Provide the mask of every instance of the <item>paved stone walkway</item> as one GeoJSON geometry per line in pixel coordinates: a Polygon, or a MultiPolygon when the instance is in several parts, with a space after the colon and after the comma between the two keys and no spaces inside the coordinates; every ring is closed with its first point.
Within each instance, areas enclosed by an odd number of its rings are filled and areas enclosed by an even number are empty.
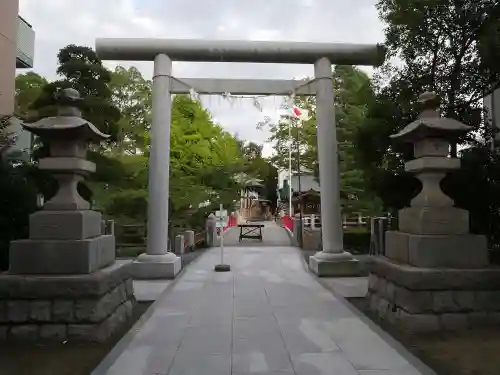
{"type": "Polygon", "coordinates": [[[292,247],[235,247],[226,249],[226,260],[231,264],[232,273],[214,273],[213,268],[220,256],[217,247],[209,250],[193,263],[170,286],[138,324],[118,345],[93,373],[93,375],[237,375],[412,375],[433,374],[428,369],[385,336],[379,329],[349,307],[346,302],[336,297],[321,286],[305,268],[299,250],[292,247]]]}

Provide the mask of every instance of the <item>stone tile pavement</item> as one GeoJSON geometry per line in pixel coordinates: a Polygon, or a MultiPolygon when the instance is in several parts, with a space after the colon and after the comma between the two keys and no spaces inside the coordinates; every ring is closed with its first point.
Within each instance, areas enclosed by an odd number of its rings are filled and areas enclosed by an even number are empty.
{"type": "Polygon", "coordinates": [[[365,297],[368,291],[368,277],[361,276],[359,277],[335,277],[321,278],[322,282],[328,286],[332,290],[337,294],[345,298],[361,298],[365,297]]]}
{"type": "Polygon", "coordinates": [[[173,280],[133,280],[134,292],[134,296],[138,302],[151,302],[156,301],[170,284],[173,280]]]}
{"type": "Polygon", "coordinates": [[[190,265],[178,279],[173,281],[152,307],[91,375],[228,375],[418,375],[434,374],[339,297],[322,287],[304,266],[303,259],[297,248],[283,247],[232,247],[226,249],[226,261],[232,265],[232,273],[214,273],[213,267],[219,259],[219,250],[213,247],[190,265]]]}

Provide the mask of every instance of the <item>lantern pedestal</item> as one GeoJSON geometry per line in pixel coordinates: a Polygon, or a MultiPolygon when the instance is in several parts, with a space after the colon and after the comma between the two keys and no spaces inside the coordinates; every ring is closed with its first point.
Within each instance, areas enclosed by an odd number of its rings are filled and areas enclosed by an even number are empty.
{"type": "Polygon", "coordinates": [[[61,342],[65,340],[102,342],[106,340],[130,318],[135,302],[132,278],[130,276],[131,261],[117,262],[90,274],[52,275],[16,275],[7,273],[0,275],[0,311],[5,314],[0,315],[0,340],[19,341],[36,341],[45,340],[61,342]]]}
{"type": "Polygon", "coordinates": [[[443,267],[444,268],[459,268],[464,269],[479,268],[487,266],[489,262],[486,237],[481,235],[469,234],[447,235],[427,235],[413,234],[396,231],[388,231],[386,234],[386,245],[385,256],[390,259],[418,267],[431,268],[443,267]]]}
{"type": "Polygon", "coordinates": [[[372,263],[367,296],[370,311],[381,319],[395,325],[404,330],[417,333],[427,332],[465,330],[475,327],[498,327],[500,323],[500,269],[496,267],[488,267],[472,269],[456,268],[430,268],[418,267],[382,257],[376,257],[372,263]]]}

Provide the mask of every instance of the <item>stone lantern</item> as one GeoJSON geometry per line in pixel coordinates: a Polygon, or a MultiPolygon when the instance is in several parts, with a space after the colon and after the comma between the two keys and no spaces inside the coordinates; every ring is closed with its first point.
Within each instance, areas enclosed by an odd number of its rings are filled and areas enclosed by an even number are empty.
{"type": "Polygon", "coordinates": [[[420,95],[420,101],[425,108],[417,120],[408,125],[398,133],[390,137],[395,141],[413,143],[415,159],[405,163],[405,170],[416,175],[422,185],[421,191],[411,202],[410,206],[399,211],[399,232],[387,232],[386,255],[416,266],[429,267],[482,267],[488,263],[488,254],[485,236],[469,234],[469,215],[468,211],[454,207],[454,201],[443,193],[440,184],[447,173],[460,168],[460,159],[449,157],[450,143],[473,128],[453,119],[441,117],[439,113],[439,101],[435,93],[428,92],[420,95]],[[403,242],[408,246],[400,246],[403,242]]]}
{"type": "Polygon", "coordinates": [[[467,329],[474,326],[497,325],[500,312],[500,268],[489,265],[487,242],[485,236],[469,233],[469,212],[453,206],[454,201],[442,192],[440,184],[447,172],[460,168],[460,160],[449,156],[449,143],[472,129],[468,125],[439,115],[439,101],[434,93],[425,93],[419,99],[425,108],[418,119],[393,136],[393,140],[413,143],[415,159],[405,163],[405,171],[413,173],[422,182],[422,189],[409,206],[399,211],[399,230],[385,232],[385,256],[374,257],[371,265],[367,298],[370,310],[380,318],[411,332],[424,332],[467,329]]]}
{"type": "Polygon", "coordinates": [[[76,90],[70,88],[60,91],[57,100],[58,111],[57,116],[44,118],[32,124],[23,124],[24,128],[38,136],[49,146],[49,156],[39,160],[38,167],[51,173],[58,182],[58,189],[55,195],[43,205],[42,210],[30,216],[29,240],[14,241],[11,245],[10,273],[50,274],[73,274],[90,273],[115,261],[115,236],[102,235],[101,213],[90,209],[90,203],[83,199],[78,192],[78,185],[91,173],[95,172],[96,165],[86,159],[87,149],[91,142],[98,142],[109,137],[101,132],[91,123],[81,117],[82,113],[78,107],[82,99],[76,90]],[[68,247],[71,247],[72,257],[67,257],[68,247]],[[34,245],[38,250],[33,250],[34,245]]]}
{"type": "Polygon", "coordinates": [[[44,210],[59,210],[63,211],[86,210],[90,208],[90,204],[79,196],[76,186],[89,174],[95,172],[95,164],[86,160],[87,150],[90,143],[97,143],[110,137],[99,131],[93,124],[82,118],[82,113],[78,107],[82,99],[78,91],[70,88],[61,91],[58,96],[57,103],[58,107],[56,116],[44,118],[34,123],[22,125],[25,129],[40,137],[44,142],[48,143],[50,156],[39,160],[38,168],[52,172],[59,185],[58,191],[54,197],[43,206],[44,210]]]}
{"type": "Polygon", "coordinates": [[[130,262],[115,262],[115,236],[103,234],[101,225],[102,213],[90,209],[90,204],[78,194],[78,183],[95,170],[95,164],[85,159],[90,142],[98,142],[109,137],[101,132],[92,124],[83,118],[78,106],[81,99],[78,91],[69,88],[61,91],[57,99],[58,112],[56,116],[44,118],[32,124],[23,124],[24,128],[42,138],[49,147],[49,156],[39,160],[38,168],[50,172],[58,182],[58,192],[44,204],[41,210],[30,215],[29,226],[29,239],[11,241],[9,271],[0,275],[0,311],[6,311],[5,319],[0,321],[0,339],[29,340],[48,339],[105,340],[131,315],[134,299],[130,262]]]}

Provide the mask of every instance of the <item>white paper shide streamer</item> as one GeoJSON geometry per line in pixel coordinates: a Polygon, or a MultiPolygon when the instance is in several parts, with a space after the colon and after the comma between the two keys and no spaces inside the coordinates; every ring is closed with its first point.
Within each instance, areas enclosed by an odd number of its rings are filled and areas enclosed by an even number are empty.
{"type": "MultiPolygon", "coordinates": [[[[315,79],[308,80],[299,86],[292,92],[288,95],[284,103],[279,108],[287,111],[287,116],[299,119],[299,120],[304,121],[309,118],[309,113],[307,110],[299,108],[294,104],[296,94],[296,90],[303,86],[313,83],[315,79]]],[[[221,98],[229,103],[231,107],[234,105],[237,99],[251,99],[253,107],[257,109],[259,112],[263,112],[263,107],[261,99],[276,95],[248,96],[240,96],[234,95],[229,92],[225,92],[220,95],[221,98]]],[[[189,90],[189,95],[192,101],[200,101],[200,95],[195,88],[191,87],[189,90]]],[[[257,126],[258,130],[263,128],[271,123],[271,119],[269,116],[265,116],[263,121],[259,122],[257,126]]],[[[187,86],[186,82],[181,81],[175,77],[175,79],[187,86]]]]}

